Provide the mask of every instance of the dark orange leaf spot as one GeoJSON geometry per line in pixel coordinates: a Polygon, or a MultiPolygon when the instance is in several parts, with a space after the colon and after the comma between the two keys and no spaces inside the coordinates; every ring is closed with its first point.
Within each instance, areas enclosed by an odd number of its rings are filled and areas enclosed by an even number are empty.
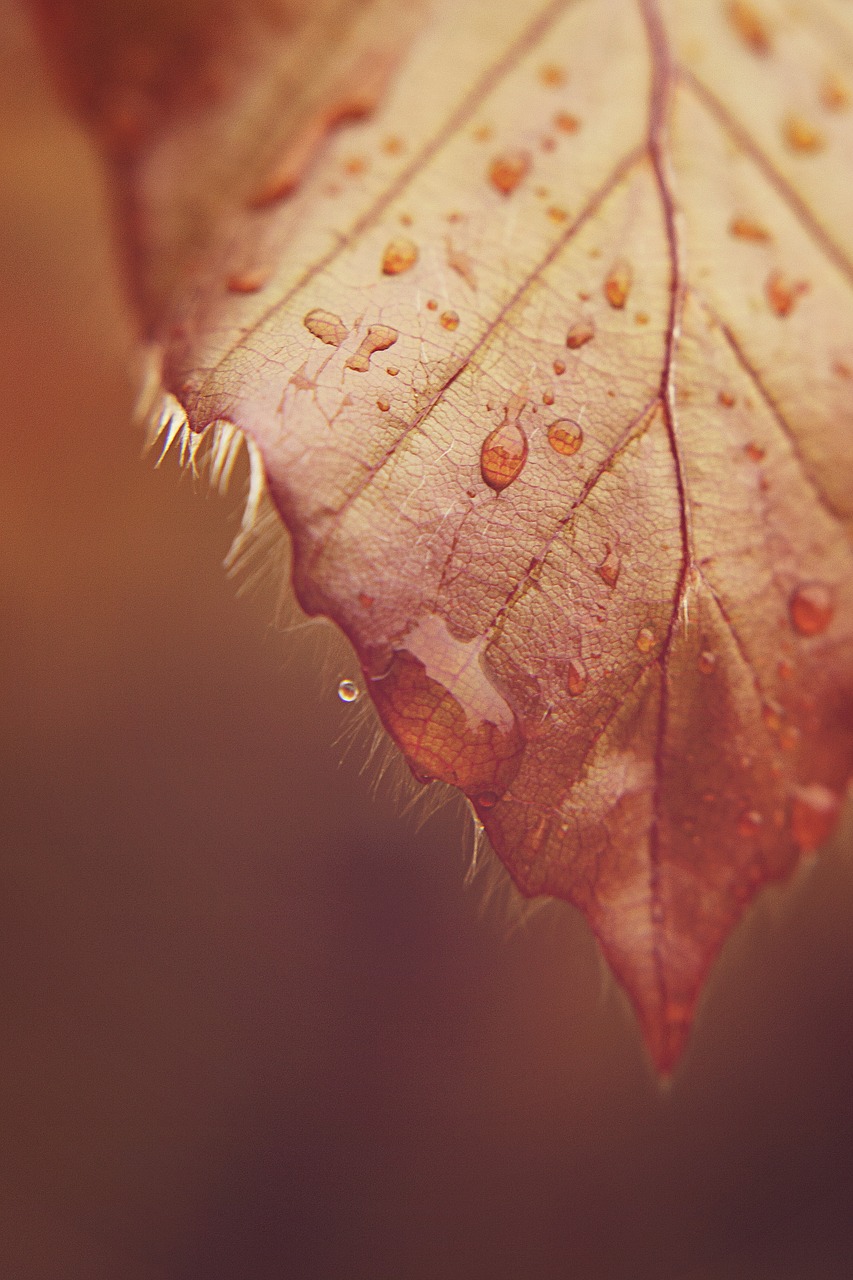
{"type": "Polygon", "coordinates": [[[803,637],[811,637],[823,633],[831,622],[834,612],[833,594],[828,587],[821,583],[812,582],[801,585],[792,594],[789,601],[789,614],[794,629],[803,637]]]}
{"type": "Polygon", "coordinates": [[[387,275],[398,275],[409,271],[417,262],[419,255],[418,247],[411,239],[404,237],[397,237],[386,246],[382,260],[382,272],[387,275]]]}
{"type": "Polygon", "coordinates": [[[769,27],[765,19],[758,9],[746,0],[732,0],[726,7],[727,16],[731,26],[742,41],[755,55],[766,56],[772,51],[772,41],[769,27]]]}
{"type": "Polygon", "coordinates": [[[496,492],[500,493],[515,481],[521,472],[527,459],[528,443],[526,435],[516,421],[505,418],[501,425],[488,435],[481,448],[481,474],[484,482],[496,492]]]}
{"type": "Polygon", "coordinates": [[[761,832],[764,824],[764,819],[762,814],[755,810],[747,810],[740,814],[737,824],[737,832],[740,837],[746,839],[756,839],[761,832]]]}
{"type": "Polygon", "coordinates": [[[621,258],[611,268],[605,281],[604,288],[605,297],[613,309],[623,309],[626,303],[633,283],[633,272],[630,263],[621,258]]]}
{"type": "Polygon", "coordinates": [[[563,456],[571,456],[578,452],[583,442],[583,432],[578,423],[568,419],[559,419],[548,426],[548,441],[553,450],[563,456]]]}
{"type": "Polygon", "coordinates": [[[401,154],[405,149],[405,145],[402,139],[395,134],[384,139],[382,143],[382,150],[387,154],[393,156],[401,154]]]}
{"type": "Polygon", "coordinates": [[[531,157],[529,152],[525,150],[512,150],[501,154],[492,161],[488,173],[489,179],[493,187],[503,195],[510,195],[528,174],[531,168],[531,157]]]}

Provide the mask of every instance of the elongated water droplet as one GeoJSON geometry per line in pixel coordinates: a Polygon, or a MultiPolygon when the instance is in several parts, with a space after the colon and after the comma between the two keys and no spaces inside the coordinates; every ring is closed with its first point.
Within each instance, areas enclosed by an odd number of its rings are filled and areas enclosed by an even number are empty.
{"type": "Polygon", "coordinates": [[[567,677],[567,686],[570,696],[574,697],[578,697],[582,695],[586,689],[588,681],[587,673],[583,664],[577,658],[569,663],[567,677]]]}
{"type": "Polygon", "coordinates": [[[698,671],[703,675],[711,675],[715,669],[717,660],[716,655],[712,652],[707,650],[700,653],[697,663],[698,671]]]}
{"type": "Polygon", "coordinates": [[[746,0],[730,0],[726,8],[728,20],[736,33],[751,52],[760,56],[767,56],[772,49],[770,32],[765,20],[758,10],[746,0]]]}
{"type": "Polygon", "coordinates": [[[229,292],[237,294],[252,294],[260,291],[268,282],[271,274],[268,268],[254,268],[232,273],[226,281],[229,292]]]}
{"type": "Polygon", "coordinates": [[[834,612],[833,596],[829,588],[821,583],[811,582],[799,586],[792,594],[789,601],[789,614],[794,629],[803,637],[811,637],[823,633],[831,622],[834,612]]]}
{"type": "Polygon", "coordinates": [[[376,325],[368,327],[368,332],[362,340],[357,351],[346,361],[346,367],[358,372],[367,372],[370,366],[370,358],[375,352],[389,349],[398,339],[398,331],[386,325],[376,325]]]}
{"type": "Polygon", "coordinates": [[[484,482],[496,492],[500,493],[515,481],[525,465],[528,451],[527,437],[517,421],[507,418],[485,439],[481,451],[481,474],[484,482]]]}
{"type": "Polygon", "coordinates": [[[648,654],[654,648],[656,641],[656,637],[652,628],[646,626],[640,629],[637,634],[635,642],[637,650],[643,654],[648,654]]]}
{"type": "Polygon", "coordinates": [[[592,319],[581,319],[571,326],[566,336],[566,346],[570,349],[579,349],[595,337],[595,327],[592,319]]]}
{"type": "Polygon", "coordinates": [[[393,276],[407,272],[414,266],[418,259],[419,253],[417,245],[410,239],[405,237],[399,237],[389,242],[385,249],[382,260],[382,270],[384,274],[393,276]]]}
{"type": "Polygon", "coordinates": [[[607,544],[605,558],[597,567],[598,574],[608,587],[612,589],[616,587],[621,568],[621,559],[618,554],[611,546],[607,544]]]}
{"type": "Polygon", "coordinates": [[[351,704],[355,702],[359,699],[361,691],[354,681],[347,679],[342,679],[338,686],[338,695],[342,702],[351,704]]]}
{"type": "Polygon", "coordinates": [[[569,419],[558,419],[549,425],[547,431],[548,441],[553,450],[563,456],[572,456],[579,450],[583,442],[583,433],[579,424],[569,419]]]}
{"type": "Polygon", "coordinates": [[[626,304],[633,282],[633,271],[630,263],[623,258],[613,264],[605,281],[604,290],[607,300],[613,309],[622,309],[626,304]]]}
{"type": "Polygon", "coordinates": [[[531,170],[531,157],[528,151],[519,149],[505,152],[494,159],[489,168],[489,179],[493,187],[503,195],[511,195],[531,170]]]}
{"type": "Polygon", "coordinates": [[[754,243],[768,243],[772,237],[764,225],[750,216],[735,216],[729,226],[729,232],[735,238],[754,243]]]}
{"type": "Polygon", "coordinates": [[[348,335],[349,330],[340,317],[328,311],[319,308],[311,311],[304,318],[303,324],[311,334],[326,344],[337,347],[343,343],[348,335]]]}

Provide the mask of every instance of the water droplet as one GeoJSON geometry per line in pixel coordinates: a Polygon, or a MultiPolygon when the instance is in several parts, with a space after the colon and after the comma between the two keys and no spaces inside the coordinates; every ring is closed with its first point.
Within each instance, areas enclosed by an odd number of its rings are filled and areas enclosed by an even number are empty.
{"type": "Polygon", "coordinates": [[[490,140],[493,136],[493,130],[491,126],[487,125],[479,125],[472,132],[472,137],[479,142],[485,142],[490,140]]]}
{"type": "Polygon", "coordinates": [[[375,602],[375,598],[371,595],[366,593],[360,593],[358,599],[361,606],[366,609],[372,608],[375,602]]]}
{"type": "Polygon", "coordinates": [[[554,375],[561,376],[566,372],[566,366],[564,362],[560,360],[555,360],[553,364],[554,375]]]}
{"type": "Polygon", "coordinates": [[[770,31],[763,16],[746,0],[730,0],[726,10],[728,19],[733,29],[750,51],[759,56],[766,56],[772,51],[770,31]]]}
{"type": "Polygon", "coordinates": [[[447,310],[440,315],[440,323],[444,329],[452,332],[458,328],[460,321],[459,315],[454,310],[447,310]]]}
{"type": "Polygon", "coordinates": [[[607,544],[605,558],[597,567],[598,574],[608,587],[613,589],[617,584],[621,568],[621,559],[613,548],[607,544]]]}
{"type": "Polygon", "coordinates": [[[547,211],[547,215],[549,219],[557,224],[561,224],[567,222],[569,216],[567,211],[561,207],[557,206],[550,206],[547,211]]]}
{"type": "Polygon", "coordinates": [[[831,622],[834,612],[834,605],[832,593],[827,586],[821,583],[811,582],[799,586],[792,594],[789,601],[789,614],[794,629],[803,637],[811,637],[823,633],[831,622]]]}
{"type": "Polygon", "coordinates": [[[475,804],[482,808],[491,809],[498,803],[499,797],[494,791],[485,791],[476,796],[471,797],[475,804]]]}
{"type": "Polygon", "coordinates": [[[385,325],[369,326],[367,333],[361,342],[358,349],[346,362],[346,367],[356,372],[367,372],[370,366],[370,358],[375,352],[386,350],[397,342],[398,334],[397,330],[385,325]]]}
{"type": "Polygon", "coordinates": [[[367,159],[359,155],[353,155],[344,159],[343,166],[344,172],[351,176],[359,176],[365,173],[369,166],[367,159]]]}
{"type": "Polygon", "coordinates": [[[830,838],[840,810],[839,798],[825,786],[816,783],[794,789],[791,813],[791,830],[793,838],[802,853],[814,852],[830,838]]]}
{"type": "Polygon", "coordinates": [[[837,72],[828,72],[821,83],[820,98],[823,105],[828,111],[843,111],[851,104],[851,91],[847,82],[837,72]]]}
{"type": "Polygon", "coordinates": [[[595,327],[592,319],[582,319],[571,326],[567,333],[566,342],[567,347],[574,350],[580,348],[590,341],[595,335],[595,327]]]}
{"type": "Polygon", "coordinates": [[[304,325],[309,332],[324,343],[336,347],[341,345],[348,335],[349,330],[338,315],[319,308],[311,311],[305,316],[303,321],[304,325]]]}
{"type": "Polygon", "coordinates": [[[395,156],[401,154],[405,149],[405,145],[402,139],[395,134],[385,138],[381,144],[383,152],[388,155],[395,156]]]}
{"type": "Polygon", "coordinates": [[[729,232],[734,237],[751,243],[767,243],[772,239],[771,234],[763,224],[749,216],[735,216],[729,226],[729,232]]]}
{"type": "Polygon", "coordinates": [[[774,313],[780,317],[786,317],[791,313],[800,297],[809,291],[810,286],[808,282],[802,281],[795,281],[781,271],[772,271],[767,280],[765,286],[765,293],[769,304],[774,313]]]}
{"type": "Polygon", "coordinates": [[[437,301],[433,299],[429,299],[426,303],[426,309],[433,312],[437,310],[438,305],[437,301]]]}
{"type": "Polygon", "coordinates": [[[549,425],[547,431],[548,441],[553,450],[563,456],[572,456],[579,450],[583,442],[583,433],[579,424],[569,419],[558,419],[549,425]]]}
{"type": "Polygon", "coordinates": [[[722,390],[718,394],[718,401],[721,406],[728,408],[734,407],[736,401],[735,397],[731,392],[722,390]]]}
{"type": "Polygon", "coordinates": [[[761,462],[764,458],[766,452],[764,448],[753,442],[749,442],[744,448],[744,452],[749,460],[756,463],[761,462]]]}
{"type": "Polygon", "coordinates": [[[656,637],[654,631],[649,627],[642,627],[637,634],[635,642],[637,650],[643,654],[648,654],[654,648],[656,641],[656,637]]]}
{"type": "Polygon", "coordinates": [[[792,115],[787,117],[782,126],[783,137],[790,149],[802,154],[814,154],[823,150],[826,144],[826,138],[822,131],[803,117],[798,115],[792,115]]]}
{"type": "Polygon", "coordinates": [[[612,308],[621,309],[625,307],[633,282],[633,272],[630,263],[623,258],[615,262],[611,268],[605,281],[604,288],[605,297],[612,308]]]}
{"type": "Polygon", "coordinates": [[[542,400],[543,405],[548,406],[553,406],[555,398],[553,390],[549,390],[543,391],[542,400]]]}
{"type": "Polygon", "coordinates": [[[577,133],[581,126],[581,123],[577,116],[566,112],[558,112],[554,117],[554,123],[557,128],[564,133],[571,134],[577,133]]]}
{"type": "Polygon", "coordinates": [[[389,242],[384,251],[382,262],[382,272],[386,275],[398,275],[409,271],[418,260],[419,254],[418,247],[411,239],[404,237],[398,237],[389,242]]]}
{"type": "Polygon", "coordinates": [[[515,481],[525,465],[528,451],[527,437],[517,421],[507,415],[499,427],[489,434],[482,445],[481,454],[481,472],[483,480],[496,492],[500,493],[515,481]]]}
{"type": "Polygon", "coordinates": [[[389,366],[385,369],[388,376],[394,377],[398,376],[399,372],[399,368],[393,366],[389,366]]]}
{"type": "Polygon", "coordinates": [[[800,731],[795,725],[785,724],[781,726],[779,733],[779,744],[782,750],[789,752],[796,750],[799,745],[801,737],[800,731]]]}
{"type": "Polygon", "coordinates": [[[492,161],[488,175],[492,186],[503,195],[510,195],[528,174],[531,168],[531,157],[529,152],[525,150],[511,150],[503,153],[492,161]]]}
{"type": "Polygon", "coordinates": [[[755,810],[747,810],[742,813],[738,819],[737,828],[738,835],[746,839],[754,839],[759,835],[763,827],[764,820],[762,814],[755,810]]]}
{"type": "Polygon", "coordinates": [[[341,701],[351,704],[358,700],[361,692],[356,683],[348,679],[342,679],[338,686],[338,695],[341,701]]]}
{"type": "Polygon", "coordinates": [[[388,401],[380,398],[376,402],[378,409],[382,412],[388,412],[390,408],[390,405],[388,401]]]}
{"type": "Polygon", "coordinates": [[[567,675],[567,686],[570,696],[575,697],[581,696],[585,692],[588,682],[588,678],[586,670],[584,666],[577,658],[569,663],[567,675]]]}
{"type": "Polygon", "coordinates": [[[782,658],[777,665],[777,672],[780,679],[789,680],[794,676],[794,668],[792,663],[788,659],[782,658]]]}
{"type": "Polygon", "coordinates": [[[566,84],[568,77],[565,68],[557,64],[550,63],[541,67],[539,73],[539,77],[541,81],[545,86],[555,88],[561,87],[566,84]]]}
{"type": "Polygon", "coordinates": [[[697,661],[697,667],[701,675],[711,675],[715,670],[717,659],[715,654],[708,650],[701,652],[697,661]]]}
{"type": "Polygon", "coordinates": [[[237,294],[252,294],[260,291],[269,282],[271,272],[264,268],[256,268],[232,273],[227,280],[227,288],[229,292],[237,294]]]}
{"type": "Polygon", "coordinates": [[[776,702],[766,702],[762,709],[762,717],[766,726],[771,733],[778,733],[782,726],[783,710],[776,702]]]}

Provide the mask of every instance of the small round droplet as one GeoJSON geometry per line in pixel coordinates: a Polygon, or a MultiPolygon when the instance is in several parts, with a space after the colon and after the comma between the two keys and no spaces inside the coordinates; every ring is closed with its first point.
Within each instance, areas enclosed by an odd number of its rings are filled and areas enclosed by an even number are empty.
{"type": "Polygon", "coordinates": [[[437,302],[433,299],[429,299],[426,303],[426,308],[430,311],[436,311],[438,306],[437,302]]]}
{"type": "Polygon", "coordinates": [[[807,281],[795,281],[783,272],[774,270],[767,279],[765,286],[765,293],[769,304],[773,312],[781,318],[787,317],[794,309],[800,297],[807,293],[810,287],[807,281]]]}
{"type": "Polygon", "coordinates": [[[340,681],[338,688],[338,695],[341,701],[350,704],[356,702],[360,696],[360,690],[356,683],[349,679],[344,679],[340,681]]]}
{"type": "Polygon", "coordinates": [[[722,407],[731,408],[735,405],[735,396],[730,392],[726,390],[721,390],[718,394],[718,402],[722,407]]]}
{"type": "Polygon", "coordinates": [[[270,279],[270,270],[265,268],[254,268],[232,273],[226,281],[229,292],[236,294],[253,294],[263,289],[270,279]]]}
{"type": "Polygon", "coordinates": [[[764,818],[762,814],[755,810],[747,810],[740,815],[737,825],[737,831],[740,836],[745,839],[754,839],[759,835],[763,827],[764,818]]]}
{"type": "Polygon", "coordinates": [[[804,117],[797,115],[789,115],[783,123],[782,130],[783,137],[790,149],[802,154],[814,154],[823,150],[826,144],[826,138],[822,131],[804,117]]]}
{"type": "Polygon", "coordinates": [[[512,194],[527,175],[531,168],[531,157],[529,152],[525,150],[512,150],[503,153],[494,159],[489,168],[488,174],[491,184],[497,191],[506,196],[512,194]]]}
{"type": "Polygon", "coordinates": [[[418,259],[419,253],[417,245],[410,239],[405,237],[398,237],[389,242],[385,249],[382,260],[382,270],[384,274],[393,276],[407,272],[414,266],[418,259]]]}
{"type": "Polygon", "coordinates": [[[820,784],[813,784],[795,789],[791,813],[791,830],[793,838],[800,850],[805,853],[814,852],[829,839],[835,826],[840,808],[839,798],[832,791],[820,784]]]}
{"type": "Polygon", "coordinates": [[[792,625],[799,634],[805,637],[811,637],[823,633],[831,622],[834,612],[833,596],[829,588],[821,583],[811,582],[799,586],[792,594],[789,601],[789,613],[792,625]]]}
{"type": "Polygon", "coordinates": [[[766,702],[762,709],[762,717],[766,727],[772,733],[778,733],[782,726],[783,718],[783,712],[781,707],[776,702],[766,702]]]}
{"type": "Polygon", "coordinates": [[[843,111],[851,105],[851,92],[849,84],[836,72],[828,72],[821,85],[820,96],[822,104],[828,111],[843,111]]]}
{"type": "Polygon", "coordinates": [[[517,422],[506,419],[485,440],[481,449],[481,474],[484,482],[496,492],[500,493],[515,481],[525,465],[528,451],[527,437],[517,422]]]}
{"type": "Polygon", "coordinates": [[[609,272],[604,285],[604,292],[608,302],[612,308],[619,310],[625,307],[633,282],[633,271],[629,262],[623,258],[614,263],[609,272]]]}
{"type": "Polygon", "coordinates": [[[555,452],[563,456],[572,456],[579,450],[583,442],[583,433],[579,424],[569,419],[559,419],[549,425],[547,432],[549,444],[555,452]]]}
{"type": "Polygon", "coordinates": [[[453,331],[458,328],[460,321],[459,315],[454,310],[447,310],[442,313],[440,317],[440,323],[445,330],[453,331]]]}
{"type": "Polygon", "coordinates": [[[496,792],[487,790],[474,797],[475,803],[482,808],[489,809],[493,808],[498,803],[499,797],[496,792]]]}
{"type": "Polygon", "coordinates": [[[697,663],[698,671],[703,675],[711,675],[715,670],[717,659],[715,654],[708,649],[700,653],[697,663]]]}
{"type": "Polygon", "coordinates": [[[553,406],[555,398],[553,390],[549,390],[543,391],[542,400],[543,405],[548,406],[553,406]]]}
{"type": "Polygon", "coordinates": [[[566,112],[558,112],[554,118],[554,125],[561,131],[567,134],[572,134],[577,133],[580,128],[581,123],[577,116],[566,112]]]}
{"type": "Polygon", "coordinates": [[[761,462],[764,458],[766,452],[764,448],[751,441],[744,448],[744,452],[749,460],[756,463],[761,462]]]}
{"type": "Polygon", "coordinates": [[[569,663],[567,677],[567,686],[570,696],[575,697],[581,696],[586,690],[588,679],[586,670],[582,663],[578,660],[573,660],[569,663]]]}
{"type": "Polygon", "coordinates": [[[555,375],[562,376],[566,371],[566,366],[564,362],[560,360],[555,360],[553,363],[553,368],[555,375]]]}
{"type": "Polygon", "coordinates": [[[595,335],[595,327],[592,319],[582,319],[571,326],[566,336],[566,346],[573,350],[578,349],[590,341],[595,335]]]}
{"type": "Polygon", "coordinates": [[[635,642],[637,650],[643,654],[648,654],[654,647],[656,640],[655,632],[647,626],[640,629],[636,637],[635,642]]]}
{"type": "Polygon", "coordinates": [[[567,82],[567,74],[564,68],[558,64],[550,63],[540,67],[539,77],[541,81],[545,86],[555,88],[561,87],[567,82]]]}

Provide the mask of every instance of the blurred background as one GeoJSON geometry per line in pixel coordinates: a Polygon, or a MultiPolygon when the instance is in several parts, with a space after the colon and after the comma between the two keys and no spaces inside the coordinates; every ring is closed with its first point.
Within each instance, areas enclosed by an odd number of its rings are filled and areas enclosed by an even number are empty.
{"type": "Polygon", "coordinates": [[[669,1090],[659,1088],[645,1061],[636,1027],[578,915],[550,906],[519,925],[504,891],[487,902],[482,878],[465,886],[471,823],[453,803],[419,825],[370,764],[362,777],[371,731],[350,732],[367,710],[338,700],[338,680],[358,675],[351,657],[320,628],[276,625],[276,584],[240,596],[221,565],[240,518],[240,493],[216,498],[168,461],[155,471],[132,421],[131,335],[121,296],[98,167],[81,133],[61,112],[12,0],[0,0],[0,382],[3,410],[0,494],[0,1275],[15,1280],[283,1280],[341,1276],[374,1280],[645,1280],[833,1280],[853,1273],[853,823],[794,889],[762,900],[728,946],[712,978],[686,1060],[669,1090]]]}

